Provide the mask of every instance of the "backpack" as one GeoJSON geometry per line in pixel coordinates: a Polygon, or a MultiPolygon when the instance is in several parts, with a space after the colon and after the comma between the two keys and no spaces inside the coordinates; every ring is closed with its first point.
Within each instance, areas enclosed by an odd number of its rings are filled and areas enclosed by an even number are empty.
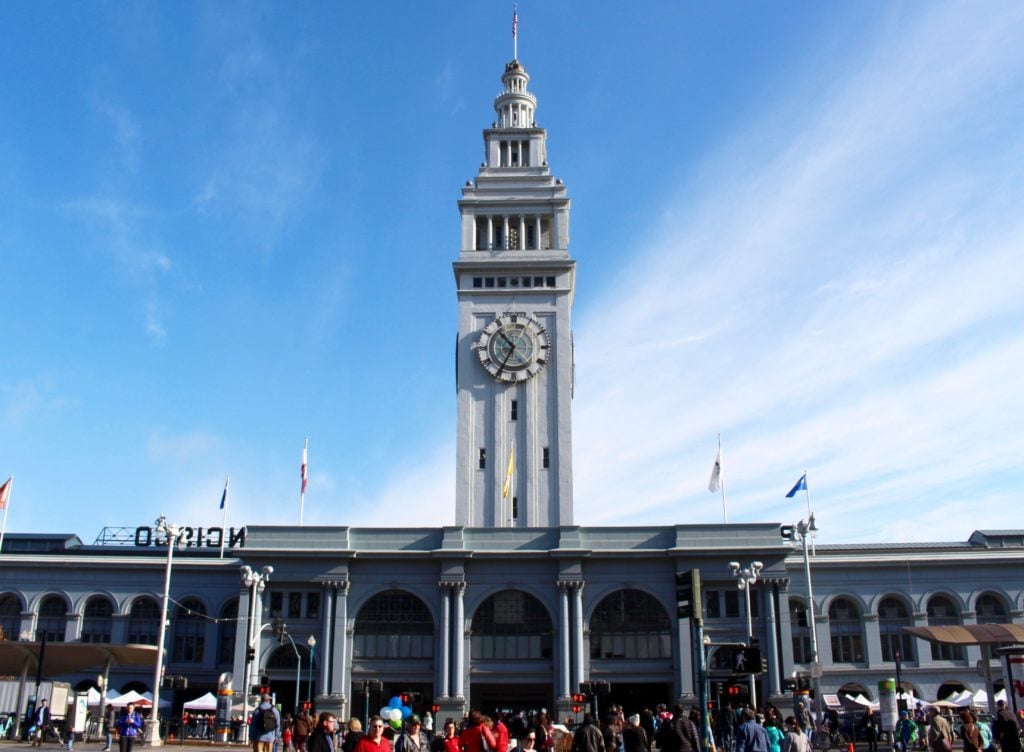
{"type": "Polygon", "coordinates": [[[278,725],[277,719],[272,708],[268,708],[260,710],[260,719],[259,728],[265,733],[276,732],[278,725]]]}

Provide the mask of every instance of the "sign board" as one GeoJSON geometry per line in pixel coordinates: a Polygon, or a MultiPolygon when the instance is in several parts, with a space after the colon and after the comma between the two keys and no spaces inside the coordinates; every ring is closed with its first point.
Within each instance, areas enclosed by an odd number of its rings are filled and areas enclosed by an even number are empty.
{"type": "Polygon", "coordinates": [[[879,700],[879,711],[881,727],[884,731],[892,732],[895,728],[898,718],[898,714],[896,692],[896,684],[895,679],[886,679],[878,682],[879,700]]]}
{"type": "Polygon", "coordinates": [[[841,703],[838,694],[823,693],[822,698],[825,703],[827,707],[834,708],[841,708],[841,703]]]}

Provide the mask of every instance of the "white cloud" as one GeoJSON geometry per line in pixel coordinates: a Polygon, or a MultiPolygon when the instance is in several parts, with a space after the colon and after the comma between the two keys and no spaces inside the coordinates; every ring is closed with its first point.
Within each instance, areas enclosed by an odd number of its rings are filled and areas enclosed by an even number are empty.
{"type": "Polygon", "coordinates": [[[163,429],[158,429],[151,432],[147,439],[147,453],[150,459],[157,461],[172,461],[177,462],[202,458],[214,451],[219,449],[223,444],[223,440],[219,436],[200,430],[184,433],[170,433],[163,429]]]}

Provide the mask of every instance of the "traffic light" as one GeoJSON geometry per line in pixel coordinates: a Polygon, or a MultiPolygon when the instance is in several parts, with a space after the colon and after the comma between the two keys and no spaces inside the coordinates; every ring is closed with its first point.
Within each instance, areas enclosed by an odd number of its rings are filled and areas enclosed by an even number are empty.
{"type": "Polygon", "coordinates": [[[723,682],[714,682],[714,694],[719,697],[723,691],[723,682]]]}
{"type": "Polygon", "coordinates": [[[583,704],[586,700],[586,696],[583,694],[573,694],[571,699],[572,699],[573,704],[583,704]]]}
{"type": "Polygon", "coordinates": [[[739,674],[759,674],[767,669],[767,662],[762,657],[760,649],[755,647],[735,647],[729,649],[729,669],[732,673],[739,674]]]}
{"type": "Polygon", "coordinates": [[[592,694],[592,682],[588,681],[580,682],[580,692],[586,695],[592,694]]]}
{"type": "Polygon", "coordinates": [[[606,681],[592,681],[591,685],[593,693],[600,696],[604,696],[610,694],[611,690],[610,682],[606,681]]]}
{"type": "Polygon", "coordinates": [[[249,647],[246,653],[246,662],[249,663],[253,662],[255,659],[255,648],[249,647]]]}
{"type": "Polygon", "coordinates": [[[740,686],[732,684],[728,686],[727,691],[728,696],[738,696],[740,693],[740,686]]]}
{"type": "Polygon", "coordinates": [[[701,618],[702,613],[700,569],[694,569],[686,572],[676,573],[675,577],[676,581],[677,613],[678,618],[701,618]]]}
{"type": "Polygon", "coordinates": [[[792,525],[780,525],[780,535],[783,540],[793,540],[795,537],[795,527],[792,525]]]}

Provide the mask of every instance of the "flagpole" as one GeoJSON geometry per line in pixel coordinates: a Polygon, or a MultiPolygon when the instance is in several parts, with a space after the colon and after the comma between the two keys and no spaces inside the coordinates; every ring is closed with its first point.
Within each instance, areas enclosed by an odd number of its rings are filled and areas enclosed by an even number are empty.
{"type": "Polygon", "coordinates": [[[810,495],[809,490],[809,483],[807,480],[807,471],[805,468],[804,477],[804,488],[806,497],[808,512],[808,520],[812,515],[812,511],[810,495]]]}
{"type": "MultiPolygon", "coordinates": [[[[726,495],[726,487],[724,470],[723,466],[720,471],[720,482],[722,498],[724,524],[728,524],[727,500],[726,495]]],[[[721,433],[718,434],[719,452],[719,457],[722,457],[722,446],[721,433]]],[[[724,466],[724,460],[721,464],[724,466]]]]}
{"type": "Polygon", "coordinates": [[[9,479],[8,484],[6,498],[4,505],[4,512],[2,524],[0,527],[0,553],[2,553],[3,542],[5,535],[8,513],[11,495],[13,488],[13,481],[14,477],[12,473],[9,479]]]}
{"type": "Polygon", "coordinates": [[[299,526],[303,526],[304,514],[304,499],[308,474],[308,470],[307,466],[308,462],[308,436],[305,440],[302,459],[301,474],[302,479],[300,497],[300,511],[299,526]]]}
{"type": "Polygon", "coordinates": [[[228,492],[230,476],[228,475],[226,478],[222,507],[223,511],[222,522],[222,529],[220,551],[220,558],[223,560],[225,548],[225,540],[227,536],[227,512],[228,492]]]}
{"type": "Polygon", "coordinates": [[[518,3],[514,3],[514,8],[513,31],[513,37],[514,51],[513,60],[518,60],[517,47],[517,36],[518,14],[518,3]]]}

